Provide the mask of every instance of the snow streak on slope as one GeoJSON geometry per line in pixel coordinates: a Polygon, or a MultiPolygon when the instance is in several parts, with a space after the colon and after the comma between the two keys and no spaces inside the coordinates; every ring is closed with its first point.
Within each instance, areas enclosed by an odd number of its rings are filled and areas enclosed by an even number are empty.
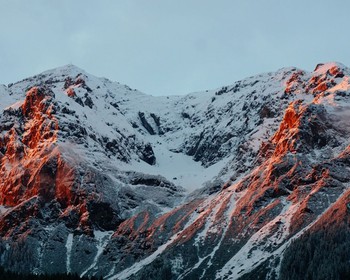
{"type": "Polygon", "coordinates": [[[66,244],[67,256],[66,264],[67,268],[67,272],[70,273],[71,271],[71,257],[73,242],[73,234],[71,233],[69,233],[66,244]]]}

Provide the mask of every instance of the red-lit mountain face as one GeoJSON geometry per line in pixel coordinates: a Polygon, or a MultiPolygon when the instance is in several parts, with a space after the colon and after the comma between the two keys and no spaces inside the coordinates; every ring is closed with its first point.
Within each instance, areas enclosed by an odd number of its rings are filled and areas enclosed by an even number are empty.
{"type": "Polygon", "coordinates": [[[0,86],[0,264],[11,270],[36,273],[75,272],[81,275],[100,275],[108,279],[298,279],[344,279],[350,276],[349,260],[350,170],[350,99],[349,69],[338,63],[319,64],[312,73],[293,68],[251,77],[220,89],[181,96],[157,97],[149,96],[103,78],[97,78],[72,65],[51,70],[8,86],[0,86]]]}

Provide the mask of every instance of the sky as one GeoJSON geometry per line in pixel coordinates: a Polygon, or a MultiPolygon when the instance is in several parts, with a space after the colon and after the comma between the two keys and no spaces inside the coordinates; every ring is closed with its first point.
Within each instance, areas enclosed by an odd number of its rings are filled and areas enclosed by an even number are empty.
{"type": "Polygon", "coordinates": [[[102,0],[98,1],[86,0],[30,0],[0,0],[0,84],[8,84],[58,66],[73,64],[96,76],[106,77],[152,95],[182,94],[229,85],[240,79],[264,72],[275,71],[283,67],[294,66],[311,72],[319,62],[338,61],[350,67],[350,47],[349,28],[350,0],[296,0],[292,1],[272,0],[126,0],[102,0]]]}

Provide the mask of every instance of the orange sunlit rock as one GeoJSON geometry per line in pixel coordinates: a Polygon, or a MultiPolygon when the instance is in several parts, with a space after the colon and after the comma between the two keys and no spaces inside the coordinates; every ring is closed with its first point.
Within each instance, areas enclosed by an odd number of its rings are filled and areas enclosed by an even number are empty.
{"type": "MultiPolygon", "coordinates": [[[[27,92],[25,101],[21,107],[24,121],[21,136],[13,127],[5,136],[6,151],[1,160],[0,181],[0,203],[6,205],[13,206],[33,196],[38,195],[47,200],[52,199],[55,195],[55,184],[57,174],[63,177],[62,172],[67,173],[67,170],[61,171],[58,164],[59,154],[55,144],[57,139],[58,125],[58,121],[52,113],[53,109],[51,103],[52,93],[47,93],[41,88],[34,87],[27,92]]],[[[66,190],[65,196],[68,195],[66,190]]]]}
{"type": "Polygon", "coordinates": [[[76,94],[73,88],[69,87],[66,91],[67,95],[72,98],[76,96],[76,94]]]}
{"type": "Polygon", "coordinates": [[[314,93],[319,92],[323,92],[327,90],[328,88],[328,86],[326,82],[321,82],[323,83],[318,84],[313,90],[314,93]]]}

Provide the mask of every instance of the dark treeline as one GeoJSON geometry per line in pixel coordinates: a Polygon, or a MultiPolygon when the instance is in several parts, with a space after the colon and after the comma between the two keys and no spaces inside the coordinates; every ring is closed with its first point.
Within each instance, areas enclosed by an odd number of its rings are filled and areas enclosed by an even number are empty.
{"type": "Polygon", "coordinates": [[[342,227],[326,228],[313,232],[309,232],[303,235],[292,243],[285,253],[281,268],[281,279],[292,280],[300,279],[313,280],[330,280],[328,279],[337,280],[350,279],[350,229],[348,225],[343,225],[342,227]]]}
{"type": "Polygon", "coordinates": [[[21,274],[9,271],[7,271],[2,267],[0,267],[0,279],[3,280],[101,280],[104,278],[88,277],[80,277],[76,274],[57,274],[45,275],[47,274],[39,275],[35,275],[21,274]]]}

